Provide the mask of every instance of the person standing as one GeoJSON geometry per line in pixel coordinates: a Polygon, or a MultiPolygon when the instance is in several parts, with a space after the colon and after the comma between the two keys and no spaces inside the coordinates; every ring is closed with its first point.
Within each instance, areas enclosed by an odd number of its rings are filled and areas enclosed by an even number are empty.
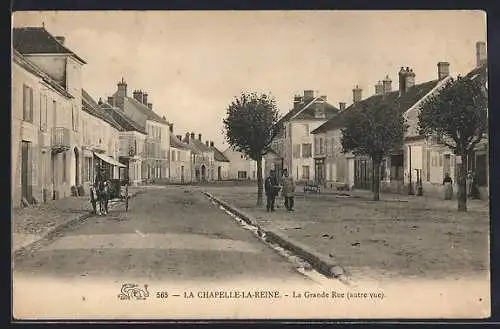
{"type": "Polygon", "coordinates": [[[451,200],[453,195],[453,189],[452,185],[453,183],[452,179],[449,174],[450,173],[446,173],[445,176],[444,180],[443,178],[444,192],[444,199],[447,200],[451,200]]]}
{"type": "Polygon", "coordinates": [[[274,211],[275,199],[277,194],[278,184],[276,176],[274,170],[271,170],[269,176],[266,178],[264,186],[267,199],[267,202],[266,206],[267,212],[271,211],[273,212],[274,211]]]}
{"type": "Polygon", "coordinates": [[[283,186],[283,195],[285,199],[285,208],[289,211],[294,211],[294,201],[295,183],[292,177],[289,176],[287,169],[284,169],[283,173],[284,175],[282,184],[283,186]]]}

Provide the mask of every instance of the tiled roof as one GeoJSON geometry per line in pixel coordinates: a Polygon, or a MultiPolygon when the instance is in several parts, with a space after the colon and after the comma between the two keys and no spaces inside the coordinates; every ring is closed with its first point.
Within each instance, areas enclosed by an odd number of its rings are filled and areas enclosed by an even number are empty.
{"type": "Polygon", "coordinates": [[[376,104],[383,99],[387,103],[399,107],[401,113],[403,113],[413,106],[416,102],[422,98],[435,87],[439,82],[439,80],[434,80],[419,84],[412,87],[401,97],[399,97],[399,90],[390,92],[382,95],[374,95],[368,98],[353,104],[347,108],[338,115],[329,120],[322,125],[311,132],[312,134],[321,133],[336,128],[342,127],[345,119],[350,112],[362,106],[369,107],[376,104]]]}
{"type": "Polygon", "coordinates": [[[200,150],[202,152],[210,152],[212,151],[209,146],[208,146],[204,143],[201,141],[197,139],[190,139],[190,144],[194,144],[196,148],[200,150]]]}
{"type": "Polygon", "coordinates": [[[84,60],[62,44],[43,27],[24,27],[22,28],[14,28],[12,37],[13,41],[13,47],[20,52],[24,54],[66,54],[71,55],[83,63],[86,64],[85,60],[84,60]]]}
{"type": "Polygon", "coordinates": [[[483,79],[488,79],[487,64],[487,63],[484,64],[475,68],[468,73],[465,77],[470,78],[472,78],[478,75],[483,79]]]}
{"type": "Polygon", "coordinates": [[[224,154],[214,146],[211,146],[210,148],[214,153],[214,157],[215,161],[224,162],[230,162],[224,154]]]}
{"type": "MultiPolygon", "coordinates": [[[[169,125],[169,122],[161,117],[146,105],[140,102],[133,98],[129,97],[125,97],[125,106],[131,106],[141,113],[146,116],[147,119],[153,121],[169,125]]],[[[117,95],[116,91],[112,96],[116,99],[117,95]]]]}
{"type": "Polygon", "coordinates": [[[55,81],[41,69],[39,68],[24,57],[21,53],[14,49],[13,54],[13,58],[14,62],[33,74],[36,75],[62,95],[68,98],[75,98],[71,94],[66,91],[62,86],[55,81]]]}
{"type": "Polygon", "coordinates": [[[101,108],[97,102],[82,88],[82,106],[83,110],[92,115],[108,123],[112,126],[122,132],[124,129],[118,122],[114,120],[113,116],[109,113],[101,108]]]}
{"type": "Polygon", "coordinates": [[[185,149],[189,150],[190,148],[187,144],[181,141],[175,136],[171,133],[170,134],[170,146],[179,149],[185,149]]]}
{"type": "MultiPolygon", "coordinates": [[[[278,125],[290,120],[293,116],[297,115],[297,119],[314,119],[314,113],[316,106],[320,106],[317,100],[320,100],[320,97],[316,97],[310,101],[305,102],[303,101],[301,102],[299,107],[292,109],[288,112],[278,121],[278,125]]],[[[327,119],[331,118],[338,114],[340,110],[327,102],[324,102],[325,106],[325,114],[327,119]]]]}
{"type": "Polygon", "coordinates": [[[135,131],[139,132],[143,134],[147,134],[146,129],[137,123],[126,116],[121,109],[114,107],[107,103],[101,104],[101,108],[108,112],[120,126],[126,131],[135,131]]]}

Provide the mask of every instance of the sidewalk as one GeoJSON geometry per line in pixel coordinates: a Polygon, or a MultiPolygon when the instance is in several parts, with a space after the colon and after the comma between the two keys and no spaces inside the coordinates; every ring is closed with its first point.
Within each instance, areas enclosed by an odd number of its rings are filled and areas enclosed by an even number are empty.
{"type": "MultiPolygon", "coordinates": [[[[11,221],[12,225],[12,251],[15,252],[43,238],[50,232],[60,226],[75,221],[82,220],[90,216],[91,207],[89,195],[78,197],[69,197],[50,201],[46,204],[41,204],[33,207],[12,209],[11,221]]],[[[132,197],[139,193],[143,192],[147,187],[129,187],[129,195],[132,197]]]]}
{"type": "Polygon", "coordinates": [[[236,187],[225,189],[219,188],[207,191],[253,217],[263,229],[276,231],[327,257],[334,259],[354,277],[367,277],[379,280],[403,277],[417,278],[462,277],[467,274],[480,274],[489,269],[489,211],[487,202],[480,200],[468,201],[469,209],[468,213],[458,213],[456,200],[446,201],[435,198],[395,195],[381,195],[381,202],[370,201],[371,194],[360,192],[351,197],[326,193],[319,195],[298,193],[295,199],[295,212],[287,212],[284,208],[282,199],[278,198],[279,207],[275,212],[269,213],[265,211],[265,205],[256,208],[256,187],[236,187]]]}

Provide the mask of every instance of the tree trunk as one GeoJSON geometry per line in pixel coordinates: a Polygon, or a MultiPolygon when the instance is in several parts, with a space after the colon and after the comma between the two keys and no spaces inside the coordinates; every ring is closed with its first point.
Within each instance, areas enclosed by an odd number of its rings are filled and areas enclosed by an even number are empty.
{"type": "Polygon", "coordinates": [[[258,184],[257,191],[257,206],[261,206],[263,202],[263,186],[262,167],[262,156],[259,156],[257,160],[257,186],[258,184]]]}
{"type": "Polygon", "coordinates": [[[373,201],[379,201],[380,199],[379,191],[380,189],[380,166],[381,160],[377,157],[372,157],[372,183],[373,201]]]}
{"type": "Polygon", "coordinates": [[[467,152],[462,152],[461,157],[461,162],[459,166],[459,171],[457,179],[458,187],[458,194],[457,198],[458,206],[458,212],[467,212],[467,198],[466,179],[467,171],[466,173],[467,167],[467,152]]]}

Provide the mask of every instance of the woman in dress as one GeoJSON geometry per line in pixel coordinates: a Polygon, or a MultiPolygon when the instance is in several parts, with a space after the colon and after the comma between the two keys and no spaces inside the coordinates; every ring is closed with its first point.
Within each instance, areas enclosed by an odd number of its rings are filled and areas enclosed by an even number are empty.
{"type": "Polygon", "coordinates": [[[453,188],[452,186],[453,182],[448,172],[447,174],[446,172],[445,177],[443,180],[444,190],[444,199],[447,200],[451,200],[453,195],[453,188]]]}

